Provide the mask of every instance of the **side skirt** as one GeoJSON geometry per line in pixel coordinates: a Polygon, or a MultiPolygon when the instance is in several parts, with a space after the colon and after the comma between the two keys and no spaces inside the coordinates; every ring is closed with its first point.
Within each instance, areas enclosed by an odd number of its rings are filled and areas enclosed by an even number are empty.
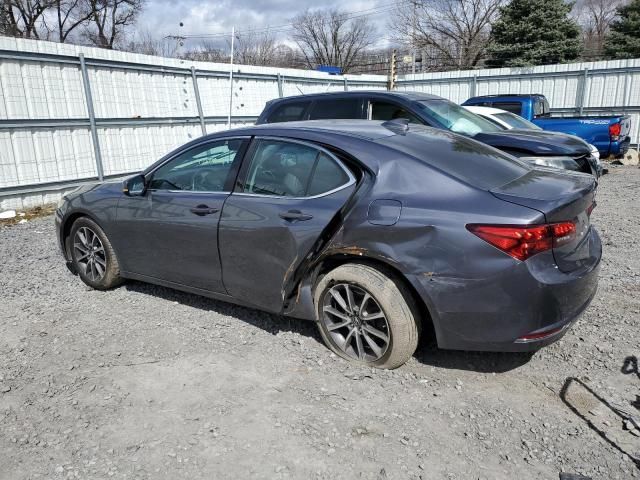
{"type": "Polygon", "coordinates": [[[284,313],[265,310],[247,302],[243,302],[229,295],[193,287],[145,275],[129,272],[121,271],[120,275],[124,278],[162,286],[192,294],[241,306],[258,310],[266,311],[273,314],[281,315],[284,313]]]}

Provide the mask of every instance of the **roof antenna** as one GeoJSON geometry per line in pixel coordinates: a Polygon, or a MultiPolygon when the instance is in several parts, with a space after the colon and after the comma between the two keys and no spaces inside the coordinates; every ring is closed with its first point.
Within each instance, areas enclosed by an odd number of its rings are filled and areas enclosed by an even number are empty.
{"type": "Polygon", "coordinates": [[[394,118],[396,119],[389,120],[382,123],[381,125],[386,128],[397,134],[401,135],[405,135],[409,130],[409,125],[410,121],[406,118],[394,118]]]}

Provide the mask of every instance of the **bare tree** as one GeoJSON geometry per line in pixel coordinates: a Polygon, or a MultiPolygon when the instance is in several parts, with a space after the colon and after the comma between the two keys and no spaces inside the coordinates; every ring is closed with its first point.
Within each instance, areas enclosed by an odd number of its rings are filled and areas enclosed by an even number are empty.
{"type": "Polygon", "coordinates": [[[120,41],[124,31],[136,22],[138,16],[142,9],[144,0],[87,0],[90,12],[89,23],[85,33],[86,38],[92,43],[97,46],[110,49],[115,48],[120,41]]]}
{"type": "Polygon", "coordinates": [[[234,51],[237,63],[249,65],[272,65],[277,48],[277,44],[274,35],[268,32],[260,35],[251,32],[238,34],[236,38],[236,45],[234,51]]]}
{"type": "Polygon", "coordinates": [[[3,31],[7,34],[13,36],[38,39],[41,38],[47,38],[49,31],[45,22],[44,14],[52,5],[53,0],[2,0],[2,13],[1,20],[3,31]]]}
{"type": "Polygon", "coordinates": [[[359,54],[373,45],[374,29],[366,17],[350,18],[348,14],[333,10],[309,11],[294,18],[293,23],[293,38],[302,52],[308,67],[314,68],[318,65],[328,65],[341,67],[343,72],[347,72],[355,66],[359,54]]]}
{"type": "Polygon", "coordinates": [[[68,40],[70,35],[80,26],[86,26],[93,14],[86,0],[52,0],[52,9],[55,10],[55,23],[57,38],[59,42],[64,43],[68,40]]]}
{"type": "Polygon", "coordinates": [[[413,48],[423,52],[423,64],[436,64],[442,66],[464,69],[478,66],[482,60],[489,38],[491,25],[499,13],[499,7],[505,2],[502,0],[414,0],[400,4],[390,23],[391,28],[397,32],[397,39],[413,48]]]}
{"type": "Polygon", "coordinates": [[[177,57],[180,48],[180,44],[174,40],[156,37],[151,31],[144,31],[140,33],[136,33],[132,39],[129,42],[122,45],[122,50],[136,53],[173,58],[177,57]]]}
{"type": "Polygon", "coordinates": [[[606,36],[609,31],[611,24],[616,16],[617,8],[626,2],[622,0],[580,0],[574,5],[573,14],[576,19],[581,26],[583,31],[584,51],[591,57],[598,57],[602,55],[604,42],[606,36]]]}
{"type": "Polygon", "coordinates": [[[0,0],[0,35],[6,35],[11,36],[13,35],[12,26],[10,19],[10,12],[9,14],[10,2],[7,0],[0,0]]]}
{"type": "Polygon", "coordinates": [[[203,40],[198,46],[187,51],[183,56],[186,59],[197,61],[209,62],[224,63],[229,61],[229,56],[227,52],[216,43],[210,40],[203,40]]]}

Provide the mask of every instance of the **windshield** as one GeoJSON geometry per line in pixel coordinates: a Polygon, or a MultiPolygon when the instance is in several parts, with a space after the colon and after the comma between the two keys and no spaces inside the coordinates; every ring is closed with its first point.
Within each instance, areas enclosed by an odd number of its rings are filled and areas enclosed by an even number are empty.
{"type": "Polygon", "coordinates": [[[511,128],[518,129],[530,129],[541,130],[541,128],[518,115],[508,112],[494,114],[498,119],[508,124],[511,128]]]}
{"type": "Polygon", "coordinates": [[[454,103],[444,99],[433,99],[416,102],[422,115],[435,125],[453,132],[467,135],[472,137],[480,133],[488,133],[499,132],[503,130],[489,121],[479,116],[454,103]]]}

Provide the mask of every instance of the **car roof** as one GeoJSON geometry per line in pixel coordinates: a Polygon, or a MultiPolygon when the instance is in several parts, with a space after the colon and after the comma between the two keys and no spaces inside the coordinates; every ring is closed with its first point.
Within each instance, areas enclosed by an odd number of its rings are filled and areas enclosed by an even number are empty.
{"type": "Polygon", "coordinates": [[[280,98],[271,100],[269,104],[291,101],[298,101],[302,99],[311,99],[337,97],[364,96],[373,96],[394,98],[417,101],[421,100],[438,99],[443,98],[436,95],[428,94],[423,92],[411,91],[397,91],[375,90],[354,90],[356,91],[334,92],[330,92],[306,94],[280,98]]]}
{"type": "Polygon", "coordinates": [[[328,136],[334,135],[339,136],[348,136],[365,140],[374,140],[394,135],[393,126],[391,122],[360,120],[352,119],[354,120],[315,120],[273,123],[256,125],[210,134],[209,137],[214,138],[225,136],[225,134],[240,135],[265,135],[274,134],[278,136],[286,136],[287,134],[318,133],[328,136]]]}

